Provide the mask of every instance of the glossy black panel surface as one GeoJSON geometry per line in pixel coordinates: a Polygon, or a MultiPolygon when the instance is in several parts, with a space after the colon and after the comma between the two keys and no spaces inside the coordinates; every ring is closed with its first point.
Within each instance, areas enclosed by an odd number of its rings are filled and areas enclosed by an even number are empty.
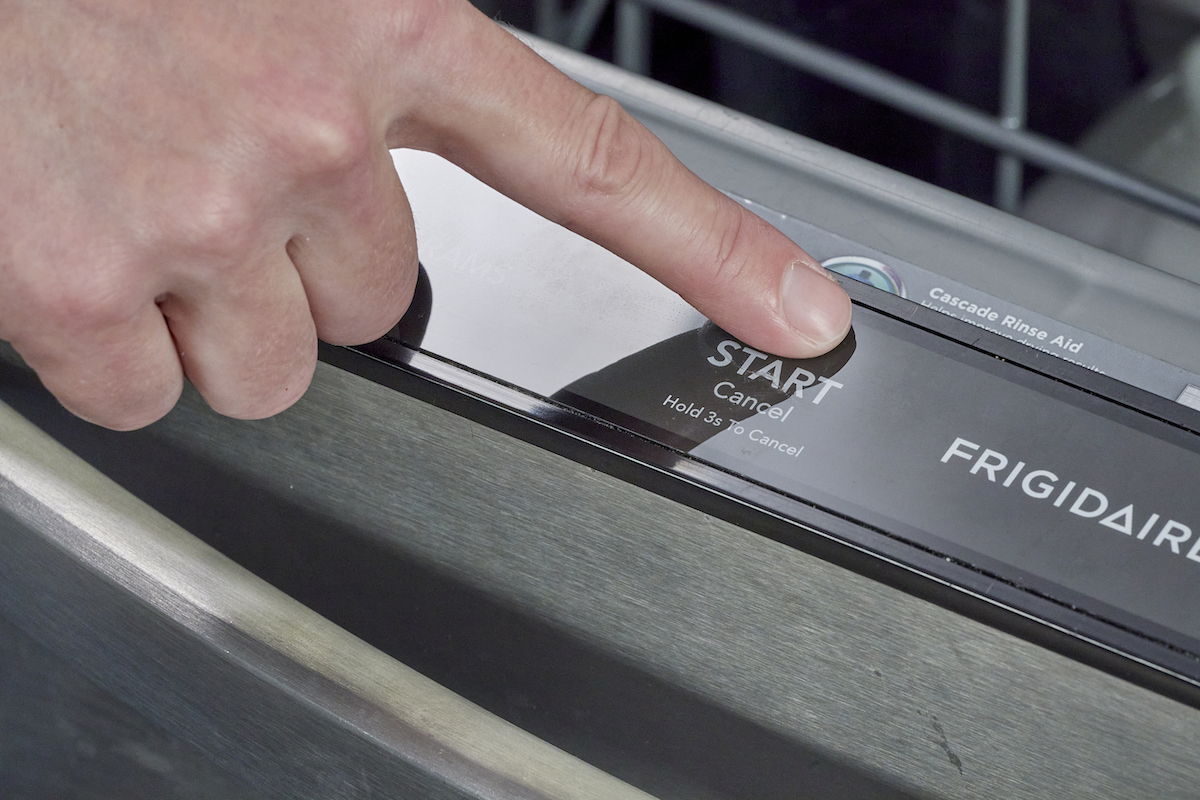
{"type": "Polygon", "coordinates": [[[543,396],[489,377],[486,364],[455,365],[391,336],[359,349],[371,362],[329,349],[325,358],[701,508],[978,616],[999,616],[1003,625],[1177,694],[1199,679],[1200,628],[1188,612],[1200,599],[1194,577],[1200,574],[1200,504],[1186,483],[1200,468],[1197,412],[874,290],[849,284],[857,306],[854,332],[838,349],[810,362],[776,359],[736,341],[711,324],[664,340],[543,396]]]}

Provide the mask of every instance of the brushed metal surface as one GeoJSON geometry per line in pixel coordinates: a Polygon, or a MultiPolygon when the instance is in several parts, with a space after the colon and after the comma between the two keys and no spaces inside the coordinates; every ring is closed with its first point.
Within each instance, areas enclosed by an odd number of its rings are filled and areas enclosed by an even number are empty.
{"type": "Polygon", "coordinates": [[[1200,733],[1199,712],[915,598],[324,365],[312,390],[296,408],[271,421],[243,423],[216,418],[190,394],[178,412],[140,436],[109,434],[29,406],[24,409],[176,517],[361,635],[538,734],[663,797],[1194,797],[1198,772],[1193,744],[1200,733]]]}
{"type": "MultiPolygon", "coordinates": [[[[232,773],[263,796],[297,798],[363,797],[636,798],[645,795],[522,732],[382,654],[255,577],[139,501],[0,403],[0,615],[24,634],[172,734],[202,751],[223,772],[232,773]]],[[[169,464],[160,465],[160,476],[181,492],[169,464]]]]}
{"type": "Polygon", "coordinates": [[[254,800],[262,795],[216,766],[203,752],[169,732],[126,704],[0,616],[0,782],[5,800],[99,800],[153,798],[161,800],[254,800]]]}

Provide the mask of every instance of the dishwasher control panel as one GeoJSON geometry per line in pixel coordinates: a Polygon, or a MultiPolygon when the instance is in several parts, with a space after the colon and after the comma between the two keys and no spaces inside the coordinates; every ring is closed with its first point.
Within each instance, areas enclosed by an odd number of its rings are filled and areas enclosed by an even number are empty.
{"type": "Polygon", "coordinates": [[[1200,412],[1179,400],[1200,378],[920,269],[742,200],[823,260],[855,300],[853,331],[841,345],[820,358],[801,360],[774,357],[730,336],[627,263],[525,211],[425,156],[417,156],[404,180],[422,195],[429,216],[417,216],[424,272],[414,306],[397,330],[375,343],[351,350],[325,348],[326,360],[443,405],[762,533],[915,592],[1194,703],[1200,676],[1200,492],[1200,412]]]}

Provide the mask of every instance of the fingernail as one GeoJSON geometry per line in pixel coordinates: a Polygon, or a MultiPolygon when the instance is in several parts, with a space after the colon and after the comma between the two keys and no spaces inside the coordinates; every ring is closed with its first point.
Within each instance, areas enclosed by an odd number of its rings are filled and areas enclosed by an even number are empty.
{"type": "Polygon", "coordinates": [[[797,333],[816,350],[823,352],[831,348],[843,339],[850,327],[851,307],[849,297],[837,282],[820,266],[797,260],[784,273],[781,290],[781,304],[784,317],[797,333]]]}

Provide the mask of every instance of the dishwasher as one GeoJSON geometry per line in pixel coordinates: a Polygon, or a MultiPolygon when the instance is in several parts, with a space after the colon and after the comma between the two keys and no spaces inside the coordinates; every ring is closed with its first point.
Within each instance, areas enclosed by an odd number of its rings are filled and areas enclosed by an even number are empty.
{"type": "Polygon", "coordinates": [[[0,707],[0,777],[12,797],[319,798],[445,797],[540,798],[1195,797],[1200,791],[1200,625],[1194,612],[1200,581],[1200,286],[548,43],[531,40],[543,55],[584,85],[618,99],[701,177],[784,231],[838,276],[855,301],[853,333],[826,357],[780,360],[733,339],[624,261],[518,207],[435,156],[398,150],[393,156],[414,207],[423,270],[416,300],[400,326],[379,341],[351,349],[324,346],[312,388],[294,408],[267,421],[241,422],[215,416],[191,390],[167,418],[133,434],[102,431],[63,412],[9,349],[0,357],[0,672],[9,688],[0,707]]]}

